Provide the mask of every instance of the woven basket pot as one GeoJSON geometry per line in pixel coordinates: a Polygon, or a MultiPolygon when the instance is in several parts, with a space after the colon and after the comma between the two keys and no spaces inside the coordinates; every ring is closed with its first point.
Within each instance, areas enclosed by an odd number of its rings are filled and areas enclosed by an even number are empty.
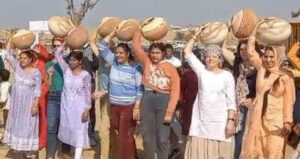
{"type": "Polygon", "coordinates": [[[154,41],[161,40],[168,32],[168,23],[161,17],[152,17],[147,19],[142,23],[141,28],[142,34],[144,38],[150,41],[154,41]]]}
{"type": "Polygon", "coordinates": [[[252,32],[258,22],[258,19],[255,13],[255,12],[250,9],[245,9],[241,10],[232,17],[231,24],[232,30],[235,37],[240,38],[247,38],[252,32]]]}
{"type": "Polygon", "coordinates": [[[19,29],[13,36],[12,38],[12,42],[13,46],[17,48],[17,49],[21,49],[21,50],[25,49],[29,49],[34,42],[35,40],[35,36],[33,32],[28,30],[23,29],[19,29]]]}

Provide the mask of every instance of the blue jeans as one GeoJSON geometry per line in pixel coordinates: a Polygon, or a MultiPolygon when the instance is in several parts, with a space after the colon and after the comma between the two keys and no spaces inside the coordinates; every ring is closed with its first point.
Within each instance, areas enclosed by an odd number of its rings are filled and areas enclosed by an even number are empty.
{"type": "Polygon", "coordinates": [[[241,152],[242,142],[245,130],[246,122],[247,115],[248,109],[244,107],[242,107],[241,110],[242,112],[244,117],[242,121],[242,129],[238,132],[235,134],[235,146],[234,155],[234,159],[239,159],[240,154],[241,152]]]}
{"type": "Polygon", "coordinates": [[[54,91],[49,93],[48,103],[47,108],[47,112],[48,128],[47,145],[46,149],[47,153],[47,157],[55,157],[56,147],[58,139],[57,135],[58,131],[60,115],[60,111],[61,95],[61,91],[54,91]]]}

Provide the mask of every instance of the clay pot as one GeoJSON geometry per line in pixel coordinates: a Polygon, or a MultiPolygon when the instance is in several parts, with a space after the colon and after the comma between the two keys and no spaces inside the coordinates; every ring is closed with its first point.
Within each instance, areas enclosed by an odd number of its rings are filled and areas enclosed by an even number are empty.
{"type": "Polygon", "coordinates": [[[289,22],[280,18],[274,17],[267,17],[269,18],[265,18],[262,23],[258,26],[257,35],[257,41],[262,44],[264,45],[268,45],[279,44],[288,39],[291,34],[291,26],[289,22]]]}
{"type": "Polygon", "coordinates": [[[142,23],[141,27],[141,31],[144,38],[150,41],[156,41],[162,39],[168,32],[168,25],[166,21],[161,17],[152,17],[147,19],[142,23]]]}
{"type": "Polygon", "coordinates": [[[67,36],[70,31],[74,28],[74,26],[68,18],[64,17],[56,16],[52,16],[48,21],[48,27],[50,32],[56,37],[60,37],[62,38],[67,36]]]}
{"type": "Polygon", "coordinates": [[[82,49],[83,47],[88,41],[89,36],[88,35],[88,31],[83,27],[79,27],[81,26],[77,27],[70,32],[66,40],[66,44],[71,50],[82,49]]]}
{"type": "Polygon", "coordinates": [[[232,30],[235,37],[240,38],[247,38],[252,32],[258,22],[258,19],[255,13],[255,12],[250,9],[243,9],[238,12],[232,17],[231,24],[232,30]]]}
{"type": "Polygon", "coordinates": [[[117,32],[116,32],[118,39],[122,40],[123,41],[131,41],[133,39],[133,35],[135,31],[139,28],[139,24],[138,21],[137,21],[133,19],[126,19],[128,20],[124,20],[120,23],[119,23],[117,32]]]}
{"type": "Polygon", "coordinates": [[[15,48],[16,46],[16,48],[21,50],[25,49],[29,49],[34,42],[35,40],[35,34],[31,31],[23,29],[19,29],[13,36],[12,39],[12,43],[15,48]]]}
{"type": "Polygon", "coordinates": [[[122,20],[116,17],[106,17],[102,19],[101,22],[98,27],[99,33],[99,35],[103,38],[105,37],[115,30],[115,29],[122,20]]]}
{"type": "Polygon", "coordinates": [[[203,29],[198,37],[199,39],[202,43],[207,45],[212,44],[220,44],[224,41],[228,34],[228,28],[226,24],[219,22],[210,22],[203,25],[203,29]]]}

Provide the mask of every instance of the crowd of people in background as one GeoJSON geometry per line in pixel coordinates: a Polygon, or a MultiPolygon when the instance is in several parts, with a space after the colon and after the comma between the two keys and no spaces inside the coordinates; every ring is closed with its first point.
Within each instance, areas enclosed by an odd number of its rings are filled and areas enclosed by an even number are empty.
{"type": "Polygon", "coordinates": [[[299,159],[300,148],[297,144],[300,140],[300,107],[300,95],[298,85],[299,71],[290,65],[286,57],[286,53],[293,54],[295,58],[299,58],[299,43],[294,44],[291,50],[285,50],[284,45],[269,46],[265,47],[256,43],[256,27],[248,38],[239,41],[236,51],[229,50],[224,41],[223,46],[215,45],[210,45],[199,48],[195,42],[200,31],[199,27],[193,33],[192,37],[182,51],[183,59],[179,59],[174,56],[172,45],[160,42],[153,42],[145,51],[142,47],[140,30],[135,31],[131,47],[126,43],[115,44],[112,39],[116,36],[116,30],[102,39],[97,39],[97,32],[91,36],[89,43],[81,50],[67,50],[63,38],[53,37],[51,51],[43,44],[37,44],[31,49],[18,52],[11,46],[11,37],[5,44],[1,44],[0,61],[0,105],[3,110],[3,123],[5,128],[2,143],[14,150],[14,158],[28,158],[34,156],[40,150],[46,147],[47,159],[55,159],[59,144],[64,153],[68,153],[74,148],[74,159],[81,159],[85,148],[93,147],[99,142],[101,146],[101,159],[110,159],[110,152],[112,148],[116,159],[172,159],[281,159],[289,155],[299,159]],[[138,128],[143,137],[143,156],[138,156],[134,134],[138,128]],[[96,120],[95,107],[100,107],[100,141],[95,134],[95,124],[96,120]],[[286,151],[287,147],[292,147],[295,151],[286,151]],[[109,140],[114,135],[116,144],[109,140]],[[100,100],[100,105],[95,105],[95,100],[100,100]]]}

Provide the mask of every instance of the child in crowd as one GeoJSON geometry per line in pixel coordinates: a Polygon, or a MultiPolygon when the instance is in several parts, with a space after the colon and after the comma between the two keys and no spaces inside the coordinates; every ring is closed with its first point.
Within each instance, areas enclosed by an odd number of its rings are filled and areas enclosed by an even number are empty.
{"type": "Polygon", "coordinates": [[[11,83],[9,82],[10,72],[8,70],[4,69],[0,69],[0,82],[1,80],[0,87],[0,107],[3,108],[3,124],[5,128],[8,113],[10,100],[10,95],[11,83]]]}

